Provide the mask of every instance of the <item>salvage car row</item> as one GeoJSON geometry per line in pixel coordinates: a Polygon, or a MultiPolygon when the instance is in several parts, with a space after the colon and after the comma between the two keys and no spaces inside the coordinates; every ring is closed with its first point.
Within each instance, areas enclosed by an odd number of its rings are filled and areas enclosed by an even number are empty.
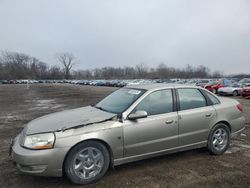
{"type": "Polygon", "coordinates": [[[100,86],[115,87],[120,87],[138,85],[142,84],[159,83],[167,83],[184,84],[202,87],[216,94],[221,95],[228,95],[248,97],[250,96],[250,78],[237,79],[237,78],[226,79],[225,77],[220,79],[138,79],[116,80],[27,80],[29,79],[23,80],[0,80],[0,84],[26,84],[49,83],[66,83],[82,85],[100,86]]]}
{"type": "Polygon", "coordinates": [[[78,80],[68,81],[68,83],[75,84],[84,85],[101,86],[105,86],[120,87],[137,85],[155,83],[167,83],[184,84],[188,85],[199,86],[204,88],[214,93],[214,94],[225,95],[231,95],[235,96],[242,95],[243,97],[247,97],[250,96],[250,78],[245,78],[240,80],[234,79],[157,79],[149,80],[145,79],[127,80],[78,80]]]}

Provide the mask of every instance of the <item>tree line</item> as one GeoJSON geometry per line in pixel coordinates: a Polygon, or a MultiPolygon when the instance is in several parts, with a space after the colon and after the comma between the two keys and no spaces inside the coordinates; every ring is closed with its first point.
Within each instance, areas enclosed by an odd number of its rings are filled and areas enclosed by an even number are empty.
{"type": "Polygon", "coordinates": [[[106,67],[98,68],[91,70],[73,70],[73,66],[77,63],[77,58],[71,53],[64,53],[56,54],[56,58],[61,66],[55,65],[50,65],[36,58],[26,54],[16,52],[4,51],[0,53],[0,80],[33,79],[39,80],[50,79],[54,80],[59,79],[142,79],[140,78],[149,79],[159,79],[182,78],[218,78],[223,77],[223,73],[219,71],[212,71],[207,67],[203,65],[195,66],[187,65],[183,68],[179,68],[171,67],[164,63],[160,63],[156,68],[147,67],[143,62],[135,66],[115,67],[106,67]]]}
{"type": "Polygon", "coordinates": [[[0,54],[0,80],[4,80],[4,79],[8,80],[25,79],[33,79],[40,80],[49,79],[53,80],[62,79],[69,79],[70,77],[70,72],[73,65],[73,61],[75,58],[72,54],[68,53],[65,53],[57,54],[56,57],[58,60],[62,65],[62,66],[55,65],[51,65],[51,66],[44,62],[43,62],[36,58],[26,54],[15,52],[6,51],[2,51],[0,54]]]}

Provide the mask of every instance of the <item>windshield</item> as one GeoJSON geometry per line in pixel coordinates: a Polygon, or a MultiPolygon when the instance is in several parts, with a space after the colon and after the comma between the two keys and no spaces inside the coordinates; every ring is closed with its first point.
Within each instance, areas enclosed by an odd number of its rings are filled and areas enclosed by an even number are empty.
{"type": "Polygon", "coordinates": [[[245,83],[250,82],[250,78],[245,78],[241,80],[240,79],[239,83],[245,83]]]}
{"type": "Polygon", "coordinates": [[[123,88],[114,92],[105,98],[96,105],[96,108],[113,113],[119,114],[123,112],[140,97],[146,91],[144,90],[135,89],[127,88],[123,88]]]}

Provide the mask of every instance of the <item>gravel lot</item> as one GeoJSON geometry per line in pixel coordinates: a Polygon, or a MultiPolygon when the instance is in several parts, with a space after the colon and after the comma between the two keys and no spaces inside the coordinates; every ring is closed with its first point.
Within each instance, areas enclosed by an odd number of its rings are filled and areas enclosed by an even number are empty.
{"type": "MultiPolygon", "coordinates": [[[[247,126],[245,131],[238,137],[233,139],[229,150],[223,156],[215,156],[209,155],[206,149],[201,149],[193,150],[128,164],[119,166],[114,171],[109,170],[108,174],[100,181],[95,184],[83,187],[105,187],[109,188],[114,187],[188,187],[250,187],[250,101],[237,97],[236,99],[240,101],[244,106],[245,115],[247,119],[247,126]]],[[[8,149],[11,139],[20,132],[24,124],[33,119],[46,114],[87,105],[94,104],[117,88],[83,86],[62,84],[43,84],[41,85],[32,85],[27,89],[26,85],[0,85],[0,164],[1,168],[0,175],[0,187],[61,187],[77,187],[69,182],[66,178],[59,178],[37,177],[23,174],[16,170],[9,159],[8,154],[8,149]]]]}

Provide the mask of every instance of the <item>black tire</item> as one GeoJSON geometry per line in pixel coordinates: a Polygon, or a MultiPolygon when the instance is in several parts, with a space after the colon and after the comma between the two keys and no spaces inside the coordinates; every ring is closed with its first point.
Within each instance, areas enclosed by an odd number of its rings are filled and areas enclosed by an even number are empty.
{"type": "Polygon", "coordinates": [[[222,123],[218,123],[220,124],[216,124],[211,130],[208,137],[208,143],[207,147],[210,153],[211,154],[216,155],[220,155],[224,153],[228,148],[230,144],[231,137],[230,130],[228,126],[222,123]],[[213,144],[214,139],[213,137],[215,132],[219,130],[219,129],[224,130],[224,131],[227,135],[227,141],[224,148],[221,150],[217,150],[215,146],[213,144]]]}
{"type": "Polygon", "coordinates": [[[216,89],[212,89],[212,93],[217,94],[217,90],[216,89]]]}
{"type": "Polygon", "coordinates": [[[233,91],[233,96],[238,96],[238,92],[237,91],[233,91]]]}
{"type": "Polygon", "coordinates": [[[85,141],[87,142],[83,142],[77,145],[73,148],[71,150],[67,156],[65,160],[64,169],[66,175],[70,181],[76,184],[86,185],[87,184],[93,183],[97,181],[105,175],[109,167],[110,161],[110,156],[109,152],[105,146],[100,142],[96,141],[85,141]],[[80,178],[73,169],[75,156],[76,156],[78,152],[79,152],[85,148],[89,148],[90,147],[95,148],[99,150],[102,154],[104,159],[104,163],[102,168],[99,174],[96,175],[96,176],[86,180],[87,179],[80,178]]]}

